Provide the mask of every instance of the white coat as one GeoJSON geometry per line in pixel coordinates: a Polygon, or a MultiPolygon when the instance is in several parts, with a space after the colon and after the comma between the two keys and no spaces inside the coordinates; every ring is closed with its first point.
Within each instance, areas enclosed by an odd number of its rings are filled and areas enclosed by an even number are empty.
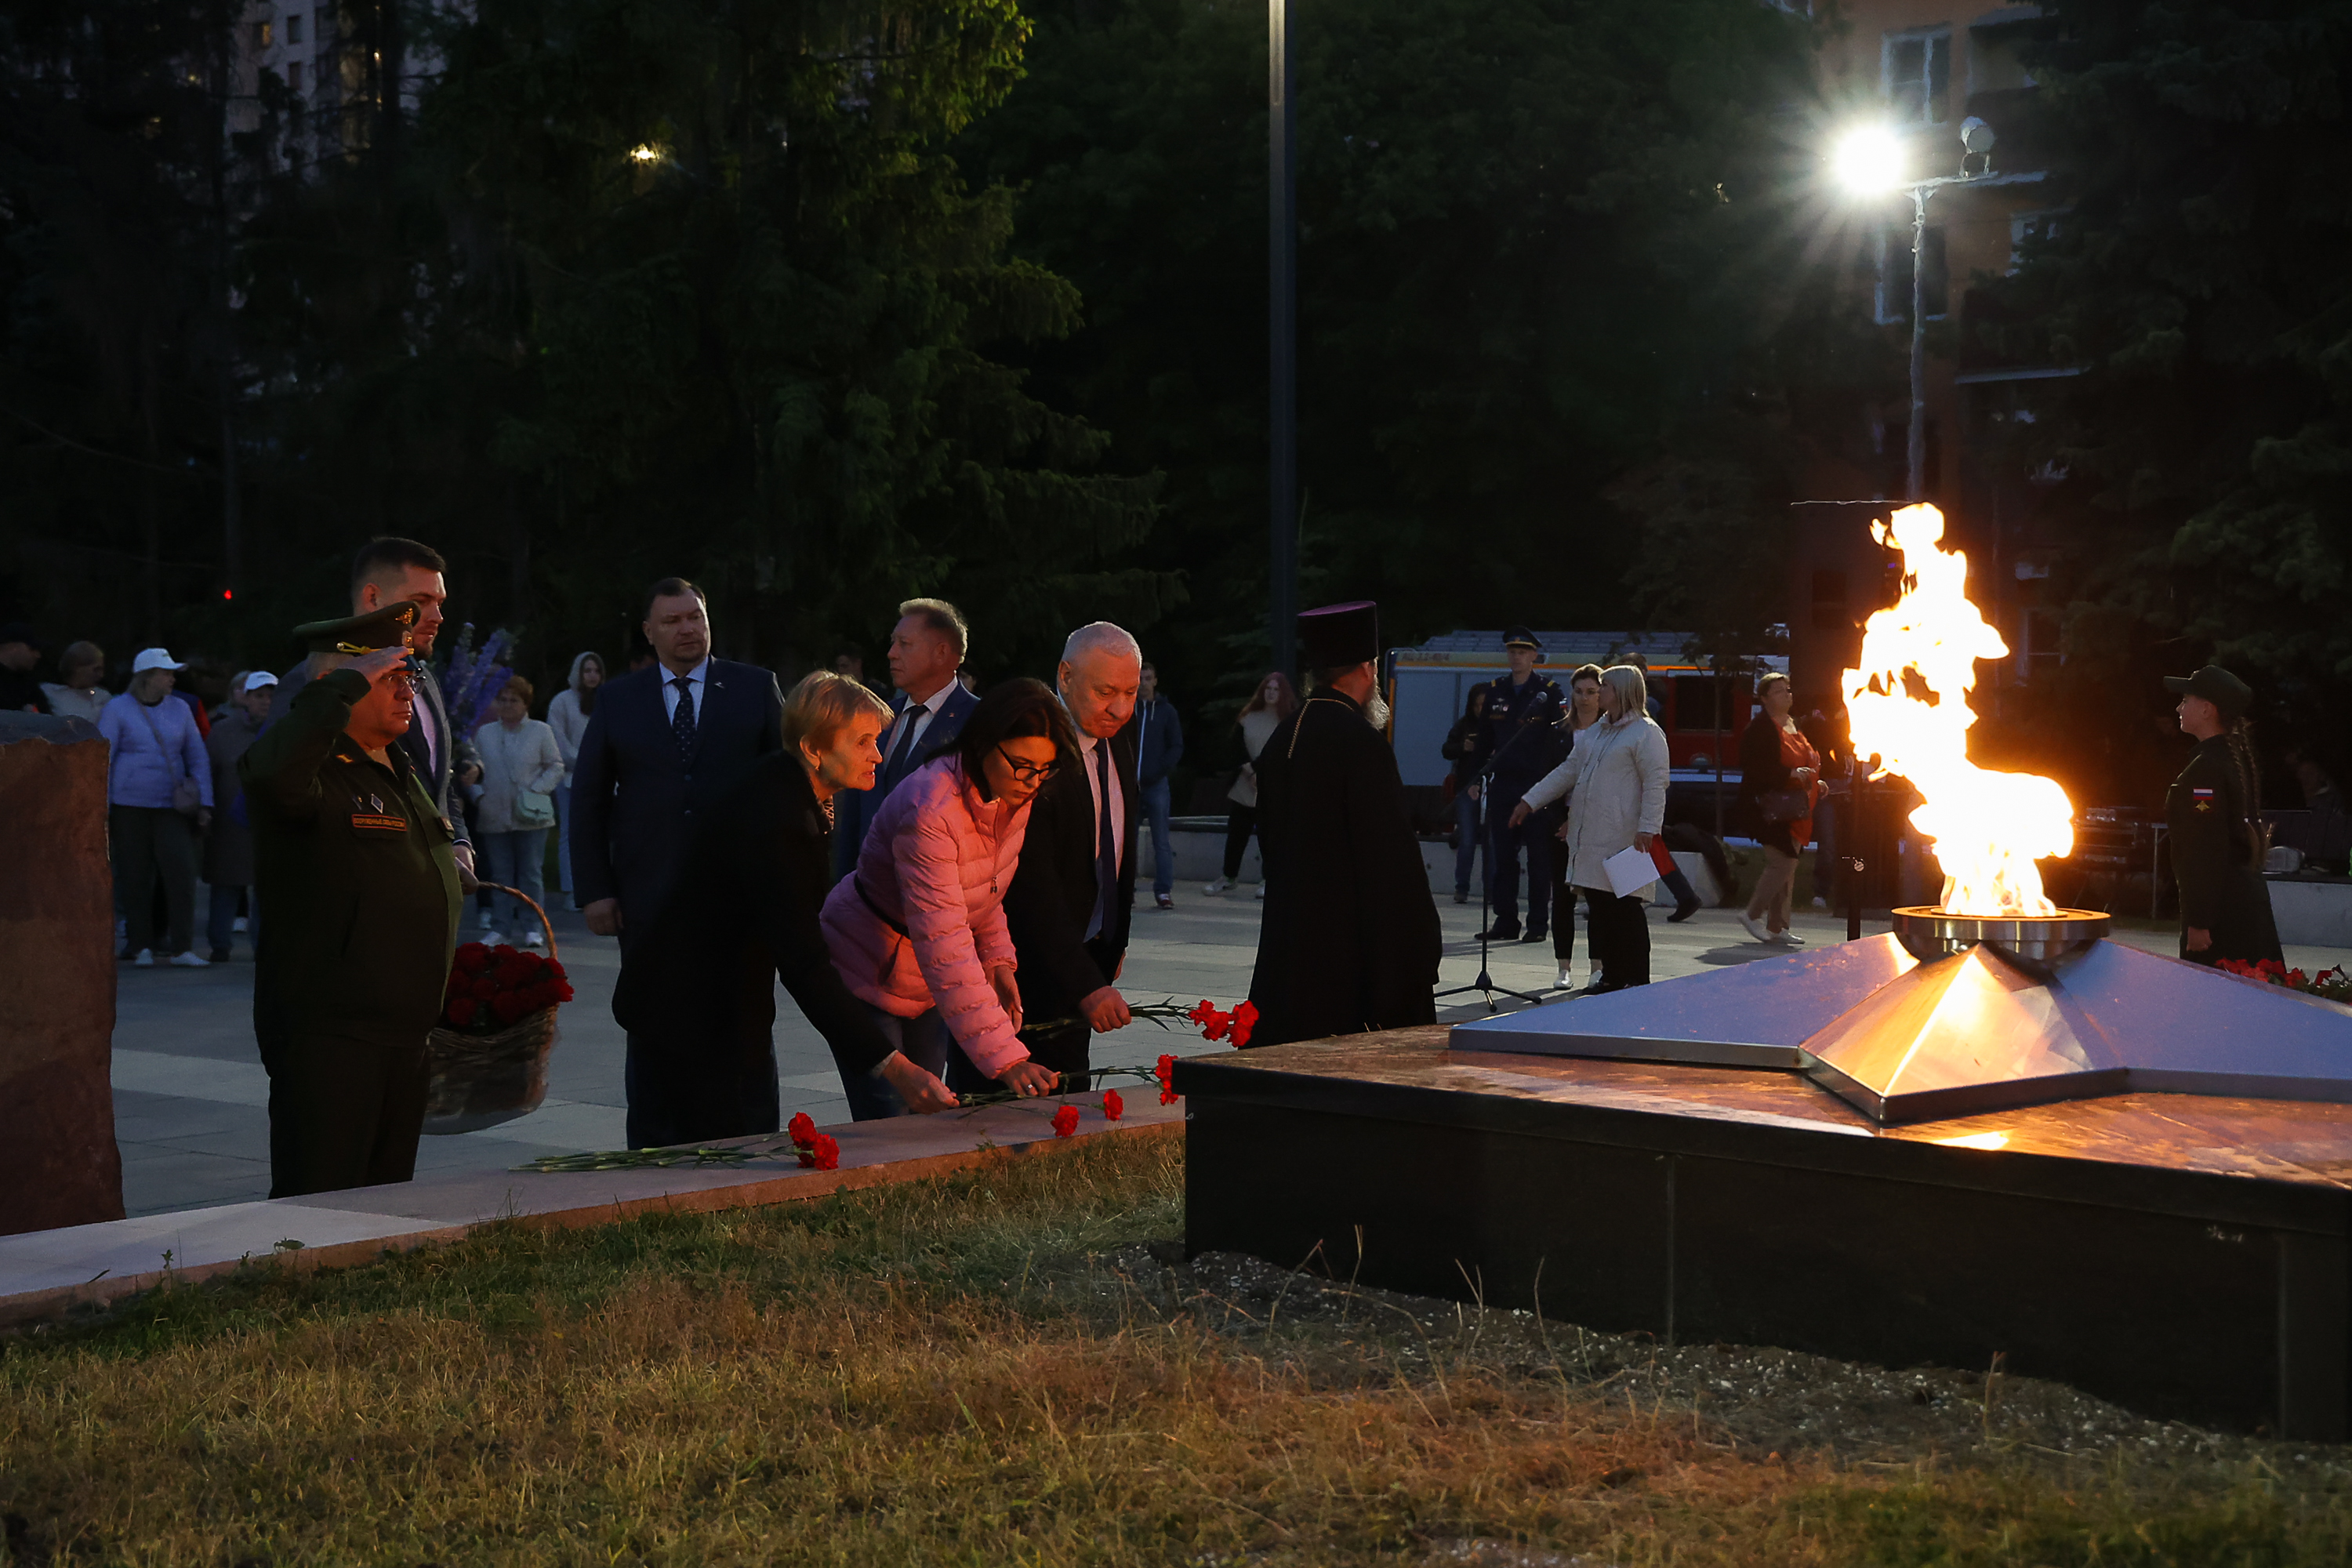
{"type": "Polygon", "coordinates": [[[1565,839],[1569,881],[1575,886],[1608,891],[1610,884],[1603,862],[1633,845],[1637,833],[1656,834],[1662,829],[1670,766],[1668,746],[1663,730],[1643,712],[1617,721],[1602,720],[1582,733],[1570,758],[1576,766],[1565,839]]]}

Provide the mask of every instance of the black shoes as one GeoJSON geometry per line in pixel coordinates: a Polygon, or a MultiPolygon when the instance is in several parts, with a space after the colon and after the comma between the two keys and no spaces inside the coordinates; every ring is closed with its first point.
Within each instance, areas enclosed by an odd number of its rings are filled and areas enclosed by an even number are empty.
{"type": "Polygon", "coordinates": [[[1519,940],[1526,943],[1535,943],[1548,939],[1549,934],[1548,929],[1541,927],[1529,927],[1519,940]]]}
{"type": "Polygon", "coordinates": [[[1695,898],[1678,904],[1675,912],[1668,917],[1669,923],[1680,923],[1690,918],[1703,907],[1701,901],[1695,898]]]}
{"type": "Polygon", "coordinates": [[[1467,897],[1467,889],[1457,889],[1454,895],[1454,902],[1458,906],[1466,904],[1467,897]]]}
{"type": "Polygon", "coordinates": [[[211,949],[209,962],[215,963],[226,963],[231,961],[230,950],[225,947],[211,949]]]}
{"type": "Polygon", "coordinates": [[[1499,922],[1479,933],[1479,940],[1493,942],[1517,941],[1521,936],[1521,928],[1516,921],[1499,922]]]}

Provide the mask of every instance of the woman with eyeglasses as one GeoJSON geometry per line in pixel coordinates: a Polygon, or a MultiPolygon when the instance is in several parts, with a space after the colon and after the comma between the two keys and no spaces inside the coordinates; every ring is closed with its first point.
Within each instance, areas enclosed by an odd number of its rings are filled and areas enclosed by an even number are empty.
{"type": "MultiPolygon", "coordinates": [[[[935,1076],[948,1077],[951,1059],[959,1058],[951,1088],[988,1079],[1028,1096],[1049,1093],[1058,1076],[1033,1061],[1016,1035],[1022,1024],[1014,952],[1002,905],[1013,879],[1033,800],[1045,779],[1077,754],[1077,737],[1059,698],[1043,683],[1025,678],[1004,682],[982,698],[950,746],[901,783],[881,805],[863,842],[854,873],[835,885],[823,910],[823,925],[835,968],[897,1050],[935,1076]]],[[[905,1114],[908,1109],[889,1083],[844,1075],[845,1090],[857,1121],[905,1114]]]]}

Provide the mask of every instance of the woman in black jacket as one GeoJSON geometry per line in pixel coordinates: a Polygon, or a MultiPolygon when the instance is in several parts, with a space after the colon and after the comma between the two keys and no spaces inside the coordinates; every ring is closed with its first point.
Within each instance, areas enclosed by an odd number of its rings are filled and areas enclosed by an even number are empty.
{"type": "Polygon", "coordinates": [[[1770,671],[1760,678],[1757,692],[1761,712],[1752,720],[1740,738],[1740,799],[1748,808],[1767,863],[1740,922],[1757,942],[1790,946],[1801,946],[1804,940],[1791,930],[1790,899],[1799,858],[1811,838],[1813,807],[1819,799],[1820,757],[1793,719],[1793,689],[1787,675],[1770,671]]]}
{"type": "Polygon", "coordinates": [[[831,960],[817,916],[831,885],[833,805],[840,790],[872,787],[888,710],[866,687],[847,677],[825,670],[804,678],[785,700],[782,751],[761,758],[747,778],[697,823],[673,891],[629,956],[614,995],[614,1015],[630,1034],[628,1139],[632,1147],[656,1147],[774,1132],[781,1121],[773,1037],[775,980],[781,982],[827,1043],[845,1076],[879,1073],[914,1112],[951,1109],[958,1101],[937,1077],[896,1051],[843,984],[831,960]]]}

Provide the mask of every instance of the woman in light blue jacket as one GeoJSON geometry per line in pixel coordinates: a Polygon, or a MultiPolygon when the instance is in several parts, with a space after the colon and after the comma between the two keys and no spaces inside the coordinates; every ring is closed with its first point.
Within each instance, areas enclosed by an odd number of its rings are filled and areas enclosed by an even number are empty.
{"type": "Polygon", "coordinates": [[[207,961],[193,950],[194,887],[197,867],[197,835],[210,824],[214,802],[208,755],[189,705],[170,700],[180,664],[160,647],[138,654],[129,689],[102,708],[97,725],[110,745],[110,832],[117,901],[127,921],[126,955],[142,968],[154,963],[153,887],[161,876],[168,911],[164,950],[174,967],[206,967],[207,961]]]}

